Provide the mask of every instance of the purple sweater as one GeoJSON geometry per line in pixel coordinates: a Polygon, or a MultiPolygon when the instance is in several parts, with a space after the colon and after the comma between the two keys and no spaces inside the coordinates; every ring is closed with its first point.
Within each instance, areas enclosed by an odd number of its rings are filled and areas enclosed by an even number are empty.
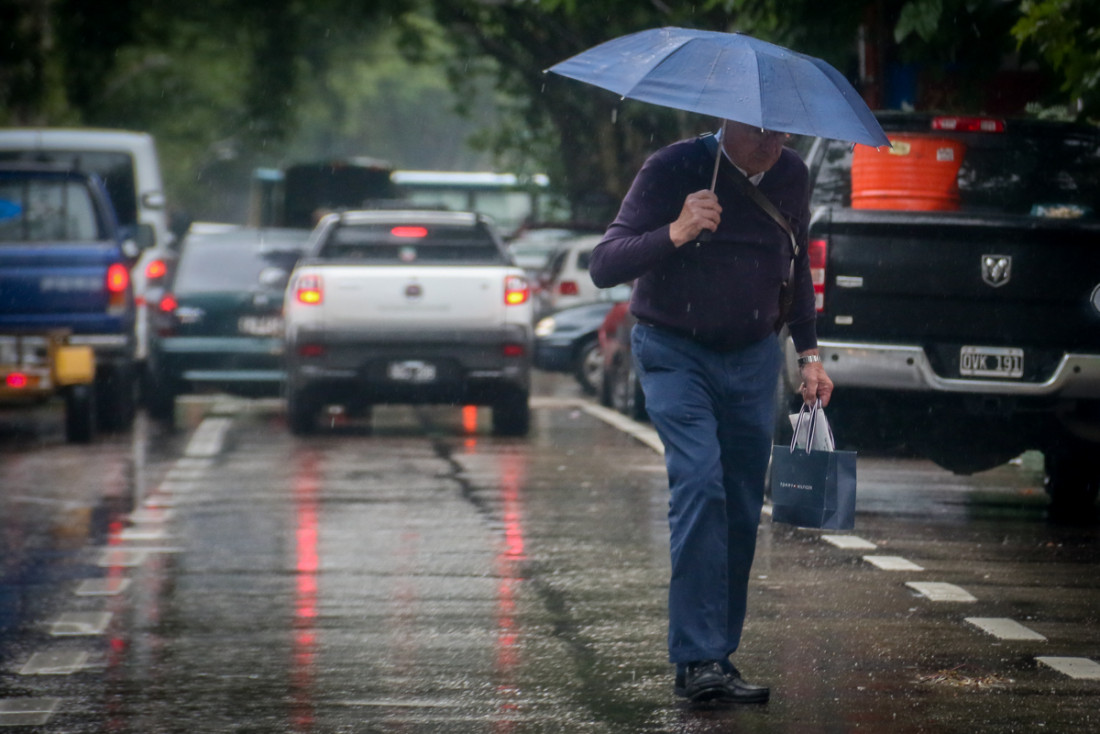
{"type": "MultiPolygon", "coordinates": [[[[774,220],[721,173],[715,190],[722,208],[721,222],[711,241],[675,247],[669,237],[669,225],[678,217],[687,194],[709,188],[715,159],[699,137],[675,143],[655,152],[641,168],[605,236],[592,253],[589,270],[594,283],[601,288],[636,280],[630,308],[639,320],[684,334],[717,350],[728,350],[753,343],[771,335],[778,312],[779,291],[790,264],[790,239],[774,220]]],[[[787,322],[797,351],[816,348],[816,311],[806,248],[809,213],[809,180],[806,166],[793,150],[785,148],[778,162],[765,175],[758,188],[788,220],[800,248],[792,282],[794,301],[787,322]]],[[[722,166],[732,165],[723,155],[722,166]]]]}

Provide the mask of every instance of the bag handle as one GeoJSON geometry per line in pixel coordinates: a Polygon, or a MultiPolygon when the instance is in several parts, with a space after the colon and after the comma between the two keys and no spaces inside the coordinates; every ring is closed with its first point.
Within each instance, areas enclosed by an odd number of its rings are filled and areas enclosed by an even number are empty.
{"type": "MultiPolygon", "coordinates": [[[[797,440],[804,416],[809,413],[810,422],[808,427],[805,451],[808,455],[812,450],[812,445],[816,430],[817,422],[816,418],[819,410],[824,411],[819,397],[810,408],[807,403],[803,402],[798,415],[790,445],[790,453],[794,454],[797,440]]],[[[835,444],[835,440],[833,436],[831,426],[827,425],[831,442],[835,444]]]]}

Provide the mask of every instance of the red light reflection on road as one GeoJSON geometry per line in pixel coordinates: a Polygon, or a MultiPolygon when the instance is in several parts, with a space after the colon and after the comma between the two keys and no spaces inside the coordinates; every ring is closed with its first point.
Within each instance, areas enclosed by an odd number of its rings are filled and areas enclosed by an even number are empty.
{"type": "Polygon", "coordinates": [[[319,467],[320,457],[312,451],[299,455],[293,483],[295,518],[295,563],[296,577],[294,607],[294,624],[290,675],[291,695],[291,723],[293,732],[313,732],[314,718],[313,692],[315,676],[317,637],[314,626],[317,615],[319,558],[319,524],[318,519],[319,467]]]}
{"type": "Polygon", "coordinates": [[[499,719],[494,722],[494,732],[511,732],[516,724],[515,715],[519,710],[519,696],[521,691],[515,680],[515,672],[520,662],[519,649],[519,629],[516,617],[516,594],[522,578],[522,562],[525,558],[525,540],[523,522],[521,489],[523,482],[524,458],[518,454],[508,452],[500,457],[501,483],[501,503],[504,526],[504,541],[496,557],[496,568],[500,581],[497,588],[497,616],[496,669],[498,677],[497,689],[501,699],[498,709],[499,719]]]}

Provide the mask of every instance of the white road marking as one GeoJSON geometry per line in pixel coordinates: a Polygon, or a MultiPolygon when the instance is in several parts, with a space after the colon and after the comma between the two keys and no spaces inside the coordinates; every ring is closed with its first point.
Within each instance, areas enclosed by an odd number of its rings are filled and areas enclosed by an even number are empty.
{"type": "Polygon", "coordinates": [[[854,535],[820,535],[821,539],[839,548],[846,549],[873,549],[878,548],[876,544],[854,535]]]}
{"type": "Polygon", "coordinates": [[[578,401],[575,405],[585,412],[632,436],[658,453],[664,455],[664,448],[656,431],[652,428],[637,422],[614,410],[586,401],[578,401]]]}
{"type": "Polygon", "coordinates": [[[968,617],[965,621],[1002,640],[1043,641],[1047,639],[1042,635],[1009,618],[990,618],[968,617]]]}
{"type": "Polygon", "coordinates": [[[0,700],[0,726],[7,727],[38,726],[46,724],[50,718],[56,711],[61,702],[61,698],[15,698],[0,700]]]}
{"type": "Polygon", "coordinates": [[[892,571],[898,571],[919,572],[924,570],[924,568],[900,556],[876,555],[867,555],[862,558],[881,570],[892,571]]]}
{"type": "Polygon", "coordinates": [[[110,612],[68,612],[62,614],[52,623],[50,634],[54,636],[77,636],[100,635],[104,634],[113,616],[110,612]]]}
{"type": "Polygon", "coordinates": [[[146,541],[162,540],[168,537],[167,531],[162,527],[131,527],[122,530],[119,534],[119,539],[125,542],[146,541]]]}
{"type": "Polygon", "coordinates": [[[907,582],[906,585],[931,601],[936,602],[976,602],[978,599],[962,588],[952,584],[940,582],[907,582]]]}
{"type": "Polygon", "coordinates": [[[74,593],[78,596],[114,596],[122,593],[131,585],[131,580],[123,578],[98,578],[96,579],[88,579],[82,582],[76,589],[74,593]]]}
{"type": "Polygon", "coordinates": [[[136,567],[141,565],[146,561],[148,554],[147,549],[135,549],[133,550],[116,547],[107,547],[102,550],[95,564],[101,567],[136,567]]]}
{"type": "Polygon", "coordinates": [[[1040,663],[1046,665],[1074,679],[1091,680],[1100,680],[1100,664],[1088,658],[1070,657],[1060,657],[1042,656],[1035,659],[1040,663]]]}
{"type": "Polygon", "coordinates": [[[226,434],[233,422],[233,418],[219,417],[211,417],[203,420],[193,434],[185,450],[184,455],[191,458],[202,457],[212,457],[217,455],[222,451],[226,434]]]}
{"type": "Polygon", "coordinates": [[[70,675],[83,669],[88,659],[88,652],[37,652],[32,656],[19,672],[20,675],[70,675]]]}

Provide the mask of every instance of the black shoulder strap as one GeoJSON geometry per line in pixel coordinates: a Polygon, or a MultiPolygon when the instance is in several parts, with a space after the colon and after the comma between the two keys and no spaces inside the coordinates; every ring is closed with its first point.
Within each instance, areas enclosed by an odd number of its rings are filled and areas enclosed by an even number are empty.
{"type": "MultiPolygon", "coordinates": [[[[751,199],[781,227],[790,240],[792,256],[788,281],[793,277],[794,259],[798,257],[799,250],[796,238],[788,221],[778,210],[766,196],[759,191],[736,166],[731,164],[720,168],[735,185],[747,196],[751,199]]],[[[701,137],[711,155],[718,157],[718,140],[712,133],[701,137]]]]}

